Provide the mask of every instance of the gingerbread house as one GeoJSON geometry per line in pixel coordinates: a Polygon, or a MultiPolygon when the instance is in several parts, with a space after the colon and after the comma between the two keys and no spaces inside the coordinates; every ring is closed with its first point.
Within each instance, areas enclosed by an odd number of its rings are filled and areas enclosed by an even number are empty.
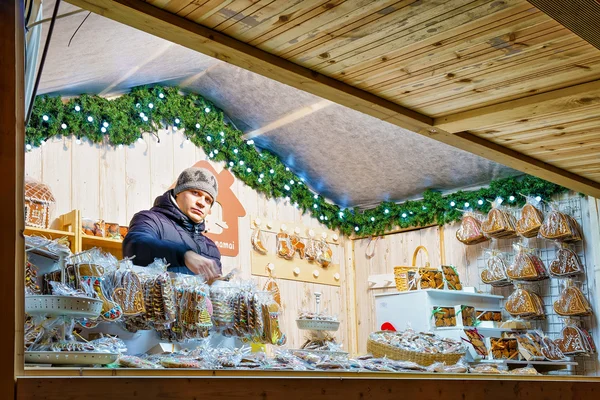
{"type": "Polygon", "coordinates": [[[48,228],[50,224],[50,207],[55,203],[55,199],[47,185],[31,180],[25,180],[25,225],[40,228],[48,228]]]}

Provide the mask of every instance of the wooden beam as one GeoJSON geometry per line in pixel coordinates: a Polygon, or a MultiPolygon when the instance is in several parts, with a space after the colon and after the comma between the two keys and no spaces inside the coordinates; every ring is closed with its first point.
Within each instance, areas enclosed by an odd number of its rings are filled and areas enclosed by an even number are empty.
{"type": "Polygon", "coordinates": [[[67,0],[69,3],[173,42],[318,96],[396,125],[403,128],[467,151],[519,170],[596,197],[600,196],[600,183],[576,175],[515,152],[493,143],[468,134],[453,135],[434,125],[434,119],[339,81],[333,79],[256,48],[186,19],[153,6],[140,0],[67,0]]]}
{"type": "Polygon", "coordinates": [[[565,114],[573,110],[600,106],[600,80],[590,82],[506,102],[438,118],[434,122],[435,127],[451,133],[475,129],[479,130],[512,121],[516,122],[546,115],[550,116],[557,113],[565,114]]]}
{"type": "Polygon", "coordinates": [[[13,399],[15,395],[15,378],[23,369],[23,324],[18,325],[17,320],[22,322],[24,295],[24,247],[22,234],[24,227],[24,196],[23,192],[24,172],[24,41],[24,4],[22,0],[0,0],[0,67],[0,121],[0,169],[3,175],[3,187],[0,199],[0,252],[5,264],[0,282],[0,302],[2,306],[3,327],[0,331],[0,341],[3,346],[4,359],[0,376],[0,399],[13,399]]]}

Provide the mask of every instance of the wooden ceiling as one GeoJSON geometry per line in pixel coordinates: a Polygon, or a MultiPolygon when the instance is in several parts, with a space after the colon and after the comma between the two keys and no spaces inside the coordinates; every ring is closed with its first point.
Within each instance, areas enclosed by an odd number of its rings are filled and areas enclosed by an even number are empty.
{"type": "MultiPolygon", "coordinates": [[[[67,0],[73,4],[320,96],[506,165],[600,198],[600,51],[525,0],[302,0],[86,0],[67,0]]],[[[600,4],[590,0],[590,13],[600,12],[600,4]]]]}

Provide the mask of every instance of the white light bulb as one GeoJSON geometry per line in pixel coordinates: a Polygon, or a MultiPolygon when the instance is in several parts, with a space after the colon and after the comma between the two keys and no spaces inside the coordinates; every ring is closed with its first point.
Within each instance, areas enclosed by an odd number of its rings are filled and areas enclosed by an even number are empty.
{"type": "Polygon", "coordinates": [[[453,207],[457,204],[453,201],[451,201],[450,204],[451,207],[453,207]]]}
{"type": "Polygon", "coordinates": [[[371,217],[371,222],[375,222],[375,218],[373,217],[371,217]]]}
{"type": "Polygon", "coordinates": [[[422,207],[423,210],[427,210],[427,207],[425,206],[422,207]]]}
{"type": "Polygon", "coordinates": [[[342,218],[343,218],[344,214],[343,212],[339,212],[339,217],[342,218]]]}
{"type": "Polygon", "coordinates": [[[274,169],[270,169],[270,174],[274,174],[275,173],[274,169]]]}
{"type": "Polygon", "coordinates": [[[285,185],[284,188],[287,192],[288,191],[290,190],[290,187],[287,185],[285,185]]]}
{"type": "Polygon", "coordinates": [[[173,126],[173,131],[177,131],[178,130],[177,126],[173,126]]]}
{"type": "Polygon", "coordinates": [[[247,173],[251,173],[251,168],[247,168],[247,173]]]}
{"type": "Polygon", "coordinates": [[[218,154],[219,153],[218,149],[215,149],[214,152],[214,154],[218,154]]]}
{"type": "Polygon", "coordinates": [[[503,199],[502,198],[498,198],[497,202],[498,202],[499,205],[503,203],[503,199]]]}
{"type": "Polygon", "coordinates": [[[233,167],[234,166],[234,162],[229,162],[230,167],[233,167]]]}
{"type": "Polygon", "coordinates": [[[293,184],[295,183],[294,180],[290,180],[290,184],[294,185],[293,184]]]}
{"type": "Polygon", "coordinates": [[[325,216],[325,220],[328,220],[328,218],[329,217],[325,216]]]}
{"type": "Polygon", "coordinates": [[[41,140],[40,142],[42,146],[44,146],[46,142],[44,141],[46,140],[41,140]]]}
{"type": "Polygon", "coordinates": [[[238,149],[236,148],[232,151],[236,154],[238,154],[238,149]]]}
{"type": "Polygon", "coordinates": [[[389,212],[389,209],[385,209],[384,212],[386,214],[390,213],[389,212]]]}
{"type": "Polygon", "coordinates": [[[180,123],[180,119],[178,118],[175,119],[175,124],[179,124],[180,123]]]}
{"type": "Polygon", "coordinates": [[[210,142],[212,141],[212,137],[211,136],[207,136],[206,139],[209,143],[210,142]]]}
{"type": "Polygon", "coordinates": [[[223,131],[221,131],[220,134],[220,136],[224,137],[224,135],[225,135],[223,131]]]}
{"type": "Polygon", "coordinates": [[[139,114],[140,118],[143,118],[145,115],[146,114],[142,112],[139,114]]]}
{"type": "Polygon", "coordinates": [[[221,143],[224,143],[225,141],[225,139],[221,139],[221,143]]]}
{"type": "Polygon", "coordinates": [[[289,167],[286,167],[286,171],[290,171],[289,167]]]}
{"type": "Polygon", "coordinates": [[[254,143],[254,141],[252,140],[248,140],[246,143],[249,145],[253,145],[254,143]]]}
{"type": "Polygon", "coordinates": [[[139,141],[137,142],[143,143],[144,141],[145,140],[141,137],[137,139],[139,141]]]}
{"type": "Polygon", "coordinates": [[[63,124],[62,122],[61,127],[63,130],[67,129],[67,126],[64,122],[63,124]]]}
{"type": "Polygon", "coordinates": [[[209,158],[213,158],[214,157],[214,153],[211,151],[209,154],[209,158]]]}
{"type": "Polygon", "coordinates": [[[260,183],[264,182],[263,181],[262,178],[259,178],[258,181],[260,183]]]}
{"type": "Polygon", "coordinates": [[[509,198],[509,202],[510,200],[511,202],[515,200],[515,197],[511,195],[509,198]]]}
{"type": "Polygon", "coordinates": [[[313,206],[314,209],[317,209],[318,207],[317,203],[316,205],[315,203],[313,206]]]}
{"type": "Polygon", "coordinates": [[[260,178],[264,178],[264,174],[262,172],[259,176],[260,178]]]}
{"type": "Polygon", "coordinates": [[[87,119],[89,122],[93,122],[93,117],[92,116],[88,116],[87,119]]]}
{"type": "Polygon", "coordinates": [[[154,106],[153,103],[149,103],[148,106],[150,109],[153,109],[154,106]]]}
{"type": "Polygon", "coordinates": [[[318,199],[318,195],[316,194],[312,197],[314,197],[314,199],[318,199]]]}
{"type": "Polygon", "coordinates": [[[136,108],[140,108],[141,106],[141,104],[140,103],[136,103],[136,108]]]}
{"type": "Polygon", "coordinates": [[[81,109],[79,105],[77,105],[74,107],[75,111],[79,112],[81,109]]]}
{"type": "Polygon", "coordinates": [[[240,166],[243,166],[244,165],[244,161],[242,159],[239,163],[240,166]]]}
{"type": "Polygon", "coordinates": [[[77,145],[81,145],[82,143],[82,141],[78,138],[77,140],[76,138],[76,143],[77,145]]]}
{"type": "Polygon", "coordinates": [[[187,137],[185,140],[185,143],[189,143],[190,141],[189,137],[188,139],[187,137]]]}
{"type": "Polygon", "coordinates": [[[109,125],[109,123],[105,122],[103,122],[103,125],[106,129],[109,125]]]}
{"type": "Polygon", "coordinates": [[[43,115],[42,119],[45,121],[48,121],[49,119],[50,118],[46,115],[43,115]]]}
{"type": "Polygon", "coordinates": [[[209,113],[211,111],[209,107],[207,107],[203,110],[207,113],[209,113]]]}
{"type": "Polygon", "coordinates": [[[294,207],[297,208],[299,207],[297,206],[299,206],[297,202],[295,204],[294,202],[294,207]]]}
{"type": "Polygon", "coordinates": [[[322,214],[320,217],[321,222],[323,219],[324,221],[324,217],[322,214]]]}
{"type": "Polygon", "coordinates": [[[407,216],[406,212],[405,214],[404,212],[402,215],[403,218],[406,218],[407,216]]]}
{"type": "Polygon", "coordinates": [[[479,201],[478,199],[478,204],[481,205],[483,205],[484,201],[480,199],[479,201]]]}
{"type": "Polygon", "coordinates": [[[102,133],[106,133],[106,131],[107,131],[105,127],[102,127],[101,130],[102,133]]]}
{"type": "Polygon", "coordinates": [[[123,146],[124,145],[120,144],[117,146],[120,151],[123,147],[123,146]]]}
{"type": "Polygon", "coordinates": [[[465,202],[464,205],[465,208],[469,207],[471,205],[467,202],[465,202]]]}
{"type": "Polygon", "coordinates": [[[144,122],[147,122],[148,121],[148,117],[146,116],[144,116],[143,119],[144,122]]]}
{"type": "Polygon", "coordinates": [[[543,199],[539,196],[536,196],[535,200],[539,202],[543,199]]]}
{"type": "Polygon", "coordinates": [[[200,124],[197,123],[195,126],[198,130],[200,128],[200,124]]]}
{"type": "Polygon", "coordinates": [[[30,144],[26,144],[26,150],[28,150],[28,151],[32,149],[32,146],[30,144]]]}
{"type": "Polygon", "coordinates": [[[286,199],[284,200],[289,202],[290,201],[290,197],[288,196],[287,196],[284,198],[286,199]]]}
{"type": "Polygon", "coordinates": [[[163,93],[159,93],[158,97],[159,95],[159,98],[163,99],[161,98],[164,98],[164,94],[163,93]]]}
{"type": "Polygon", "coordinates": [[[359,231],[359,227],[357,226],[355,226],[354,230],[357,231],[359,231]]]}

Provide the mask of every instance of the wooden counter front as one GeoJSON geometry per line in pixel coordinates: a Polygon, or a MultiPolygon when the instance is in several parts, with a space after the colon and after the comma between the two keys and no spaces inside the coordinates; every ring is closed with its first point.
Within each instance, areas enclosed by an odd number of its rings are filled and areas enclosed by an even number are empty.
{"type": "MultiPolygon", "coordinates": [[[[258,399],[263,400],[280,399],[291,400],[336,399],[404,399],[417,400],[440,399],[448,400],[481,399],[489,400],[512,399],[597,399],[600,392],[600,378],[580,377],[454,375],[395,373],[322,373],[288,371],[275,373],[268,371],[244,371],[120,370],[99,370],[84,369],[78,370],[85,375],[108,372],[120,377],[26,376],[17,378],[17,400],[43,400],[85,399],[89,400],[176,399],[258,399]]],[[[69,372],[67,368],[55,372],[69,372]]]]}

